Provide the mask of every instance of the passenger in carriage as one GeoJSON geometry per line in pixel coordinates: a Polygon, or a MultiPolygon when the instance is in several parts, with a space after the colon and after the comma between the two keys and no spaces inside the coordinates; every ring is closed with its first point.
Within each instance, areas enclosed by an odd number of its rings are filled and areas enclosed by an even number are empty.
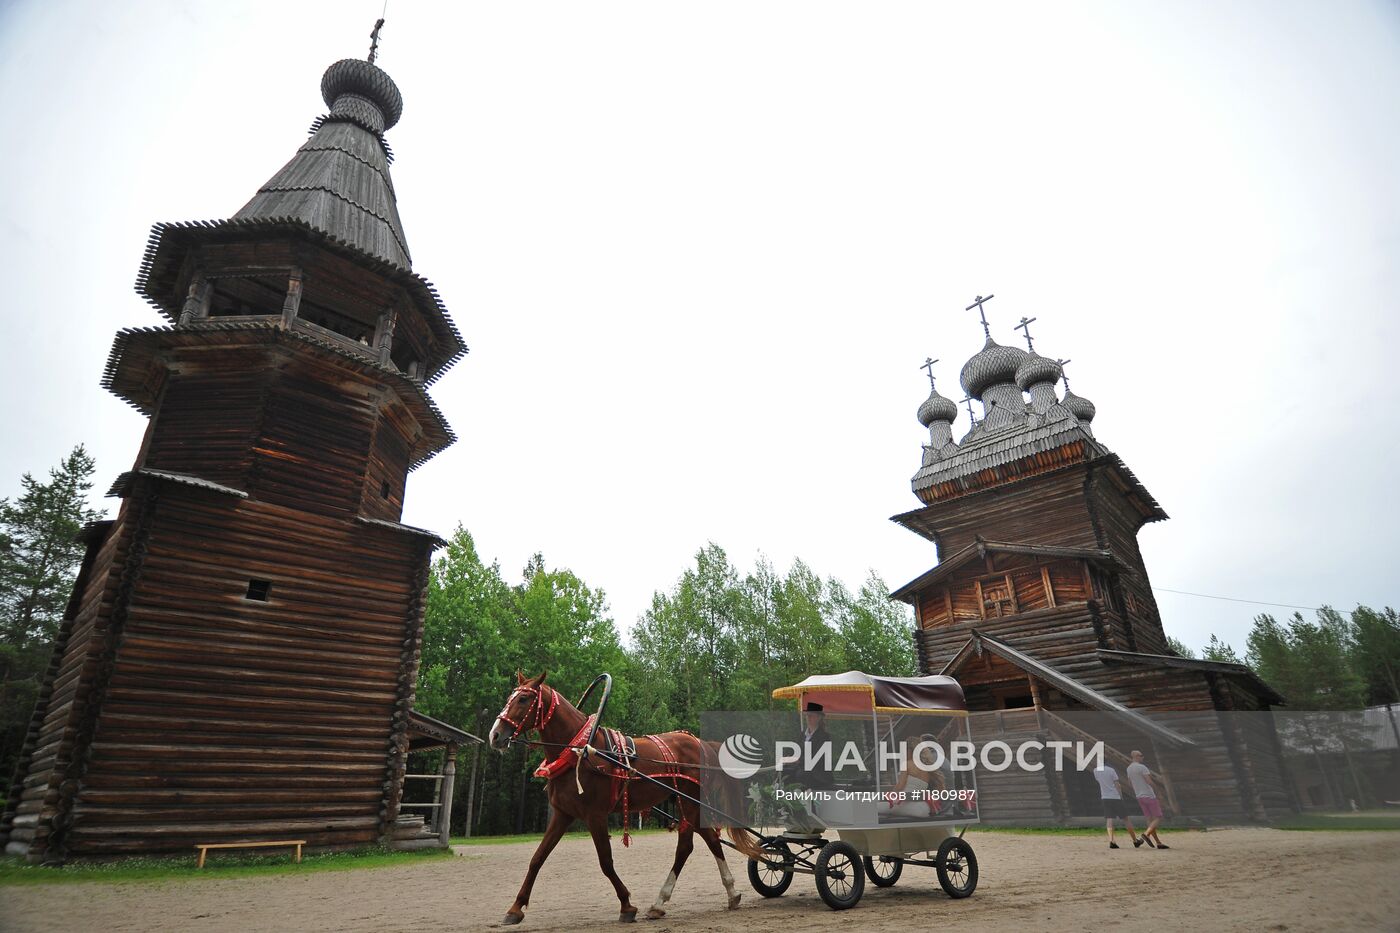
{"type": "Polygon", "coordinates": [[[926,753],[922,762],[916,751],[922,743],[937,743],[933,735],[926,733],[905,743],[905,759],[896,783],[890,794],[889,807],[885,815],[897,817],[924,819],[935,819],[946,804],[937,796],[946,789],[946,779],[940,770],[927,770],[923,766],[932,753],[926,753]]]}

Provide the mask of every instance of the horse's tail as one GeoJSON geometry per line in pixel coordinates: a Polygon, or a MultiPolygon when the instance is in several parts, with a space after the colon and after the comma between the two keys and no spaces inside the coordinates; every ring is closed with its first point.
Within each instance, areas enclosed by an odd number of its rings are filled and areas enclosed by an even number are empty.
{"type": "Polygon", "coordinates": [[[736,850],[749,859],[762,860],[764,853],[753,831],[731,824],[746,812],[744,787],[741,782],[718,768],[718,742],[707,741],[702,744],[707,752],[707,764],[712,763],[716,770],[710,773],[718,775],[719,805],[727,824],[725,829],[736,850]]]}
{"type": "Polygon", "coordinates": [[[761,861],[765,855],[757,841],[757,837],[750,830],[737,827],[727,827],[727,832],[738,851],[743,855],[756,861],[761,861]]]}

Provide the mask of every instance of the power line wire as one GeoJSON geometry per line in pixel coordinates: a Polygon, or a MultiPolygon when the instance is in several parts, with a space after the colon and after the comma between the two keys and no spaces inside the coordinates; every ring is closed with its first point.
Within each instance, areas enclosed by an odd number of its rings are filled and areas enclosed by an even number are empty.
{"type": "Polygon", "coordinates": [[[1253,600],[1210,594],[1205,594],[1154,586],[1153,590],[1189,596],[1241,603],[1313,611],[1321,611],[1322,607],[1308,606],[1253,600]]]}

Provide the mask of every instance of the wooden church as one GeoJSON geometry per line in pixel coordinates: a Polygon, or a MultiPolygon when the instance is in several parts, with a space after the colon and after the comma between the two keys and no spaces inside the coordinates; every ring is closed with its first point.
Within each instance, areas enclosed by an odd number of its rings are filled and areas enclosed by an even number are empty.
{"type": "Polygon", "coordinates": [[[116,518],[86,529],[87,550],[57,641],[0,830],[6,851],[50,864],[74,857],[181,850],[205,843],[293,838],[328,847],[402,841],[401,797],[409,748],[453,746],[472,737],[413,711],[430,558],[438,537],[399,522],[407,474],[455,440],[427,390],[466,350],[433,285],[413,272],[390,175],[391,151],[382,134],[400,119],[403,99],[372,60],[342,60],[325,71],[320,90],[328,108],[294,156],[230,220],[156,225],[140,268],[136,290],[167,319],[164,325],[123,330],[116,337],[102,384],[150,419],[136,462],[111,488],[121,501],[116,518]]]}
{"type": "MultiPolygon", "coordinates": [[[[1182,658],[1170,650],[1137,539],[1140,528],[1168,516],[1126,464],[1094,435],[1095,405],[1068,389],[1061,362],[1037,353],[1024,318],[1028,351],[994,342],[984,316],[985,345],[961,369],[962,388],[983,414],[959,441],[951,433],[959,407],[932,387],[917,416],[931,434],[911,485],[922,506],[892,519],[935,544],[938,565],[892,594],[915,607],[915,642],[922,672],[955,676],[963,685],[979,736],[1103,739],[1120,774],[1132,749],[1142,749],[1184,816],[1207,820],[1261,819],[1294,809],[1270,717],[1220,716],[1221,712],[1266,711],[1283,700],[1245,665],[1182,658]]],[[[1087,782],[1045,768],[1045,772],[978,776],[985,817],[1008,822],[1099,816],[1098,792],[1087,782]]]]}

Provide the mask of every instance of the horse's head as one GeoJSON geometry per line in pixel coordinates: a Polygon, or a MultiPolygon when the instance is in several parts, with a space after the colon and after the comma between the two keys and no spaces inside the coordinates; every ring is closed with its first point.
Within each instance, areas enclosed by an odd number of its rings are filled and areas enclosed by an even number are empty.
{"type": "Polygon", "coordinates": [[[545,692],[542,688],[548,672],[543,672],[536,677],[528,679],[518,670],[517,684],[508,697],[489,734],[489,741],[492,747],[503,752],[513,738],[524,735],[542,725],[547,711],[543,701],[545,692]]]}

